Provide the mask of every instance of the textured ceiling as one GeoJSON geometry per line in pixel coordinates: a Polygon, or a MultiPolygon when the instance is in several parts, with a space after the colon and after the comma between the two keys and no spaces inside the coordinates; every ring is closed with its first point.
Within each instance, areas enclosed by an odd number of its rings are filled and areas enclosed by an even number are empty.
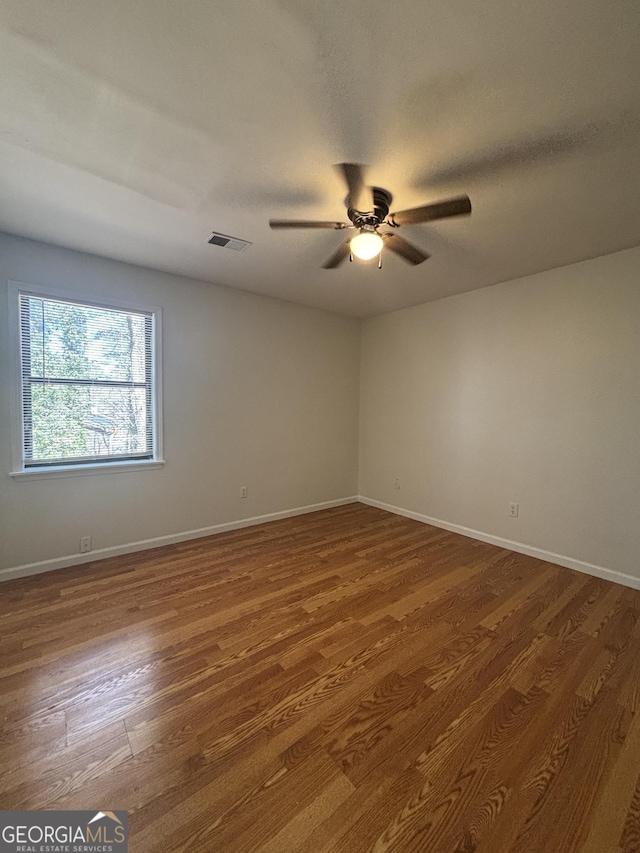
{"type": "Polygon", "coordinates": [[[640,244],[640,4],[635,0],[482,0],[395,0],[266,0],[206,3],[201,0],[105,0],[3,0],[0,10],[0,230],[110,257],[356,316],[369,316],[525,275],[640,244]],[[332,271],[319,268],[344,237],[334,231],[270,231],[268,218],[344,219],[345,189],[331,165],[343,161],[368,163],[370,181],[393,192],[395,210],[466,192],[473,202],[473,216],[402,228],[402,235],[433,255],[417,268],[386,252],[381,272],[374,265],[353,263],[332,271]],[[254,244],[241,254],[207,245],[211,230],[249,240],[254,244]]]}

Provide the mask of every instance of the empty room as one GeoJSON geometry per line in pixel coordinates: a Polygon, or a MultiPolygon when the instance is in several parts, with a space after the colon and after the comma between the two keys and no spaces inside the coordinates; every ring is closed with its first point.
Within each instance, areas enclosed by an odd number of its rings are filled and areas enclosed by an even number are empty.
{"type": "Polygon", "coordinates": [[[0,851],[299,853],[630,853],[640,848],[640,4],[633,0],[509,2],[248,0],[244,3],[59,0],[0,0],[0,851]]]}

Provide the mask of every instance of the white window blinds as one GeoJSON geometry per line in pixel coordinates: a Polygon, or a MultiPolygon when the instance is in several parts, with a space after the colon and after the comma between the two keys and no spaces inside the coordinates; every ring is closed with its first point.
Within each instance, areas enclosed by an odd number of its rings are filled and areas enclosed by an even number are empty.
{"type": "Polygon", "coordinates": [[[23,434],[23,466],[27,468],[127,460],[148,460],[154,457],[154,317],[152,312],[122,310],[20,293],[21,375],[23,434]]]}

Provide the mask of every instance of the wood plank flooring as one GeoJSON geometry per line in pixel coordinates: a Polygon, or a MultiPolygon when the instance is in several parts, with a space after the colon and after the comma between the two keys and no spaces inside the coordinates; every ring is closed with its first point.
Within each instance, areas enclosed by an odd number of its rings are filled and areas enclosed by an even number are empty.
{"type": "Polygon", "coordinates": [[[640,593],[360,504],[356,504],[0,585],[0,809],[127,809],[132,853],[187,851],[354,853],[393,851],[514,853],[640,851],[640,593]]]}

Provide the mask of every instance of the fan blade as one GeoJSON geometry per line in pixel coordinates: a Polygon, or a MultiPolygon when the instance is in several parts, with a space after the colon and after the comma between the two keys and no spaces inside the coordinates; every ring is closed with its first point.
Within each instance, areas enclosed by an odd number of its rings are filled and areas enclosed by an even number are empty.
{"type": "Polygon", "coordinates": [[[373,195],[370,187],[367,187],[364,182],[364,167],[360,164],[342,163],[335,167],[340,170],[347,184],[348,190],[348,199],[349,207],[360,212],[367,212],[374,210],[373,199],[373,195]]]}
{"type": "Polygon", "coordinates": [[[417,265],[428,259],[430,255],[425,253],[396,234],[392,233],[385,233],[381,235],[386,247],[413,265],[417,265]]]}
{"type": "Polygon", "coordinates": [[[601,154],[618,147],[623,138],[629,143],[637,144],[640,133],[640,111],[626,108],[611,114],[595,118],[592,114],[579,116],[570,124],[551,130],[537,137],[523,137],[497,142],[484,150],[434,171],[424,174],[417,184],[430,188],[436,185],[494,177],[509,169],[521,169],[558,161],[582,154],[601,154]]]}
{"type": "Polygon", "coordinates": [[[329,229],[340,230],[351,227],[349,224],[336,221],[318,221],[296,220],[280,220],[270,219],[269,224],[272,229],[285,228],[292,228],[329,229]]]}
{"type": "Polygon", "coordinates": [[[350,253],[350,240],[348,240],[342,244],[331,257],[328,261],[323,264],[323,269],[333,269],[343,262],[350,253]]]}
{"type": "Polygon", "coordinates": [[[464,195],[452,199],[394,213],[389,215],[389,222],[396,226],[428,222],[448,217],[470,214],[472,209],[470,199],[464,195]]]}

